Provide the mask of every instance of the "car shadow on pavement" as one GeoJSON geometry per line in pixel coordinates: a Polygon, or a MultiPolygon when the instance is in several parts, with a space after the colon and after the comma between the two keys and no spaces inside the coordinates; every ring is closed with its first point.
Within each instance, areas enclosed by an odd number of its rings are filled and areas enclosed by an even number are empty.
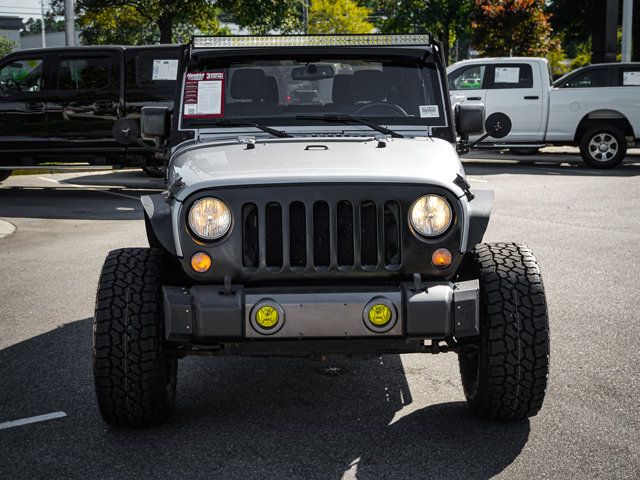
{"type": "Polygon", "coordinates": [[[128,189],[124,191],[120,189],[86,189],[60,186],[56,187],[32,187],[9,186],[0,188],[0,218],[18,218],[94,220],[137,220],[143,218],[143,209],[139,199],[143,195],[147,195],[153,192],[128,189]]]}
{"type": "MultiPolygon", "coordinates": [[[[462,402],[437,403],[415,410],[401,359],[397,354],[369,360],[340,359],[327,364],[304,360],[218,357],[182,359],[179,367],[177,412],[164,426],[143,430],[121,430],[103,424],[95,403],[91,371],[91,319],[73,322],[0,351],[0,422],[64,410],[68,417],[0,431],[0,450],[3,454],[0,471],[1,478],[276,478],[333,479],[348,478],[448,478],[487,479],[501,472],[514,461],[528,441],[530,422],[496,423],[477,420],[462,402]]],[[[426,379],[424,385],[437,395],[437,384],[426,379]]]]}
{"type": "Polygon", "coordinates": [[[97,174],[89,172],[85,175],[81,175],[59,181],[63,184],[94,186],[121,187],[139,189],[165,190],[165,186],[164,179],[151,177],[139,170],[117,170],[106,173],[101,173],[97,174]]]}
{"type": "Polygon", "coordinates": [[[592,168],[584,164],[581,160],[577,160],[575,155],[538,155],[530,157],[523,157],[514,155],[500,154],[484,155],[480,157],[476,154],[475,156],[461,156],[467,175],[488,175],[511,174],[545,175],[582,176],[631,177],[640,175],[640,157],[634,156],[632,161],[624,163],[615,168],[606,170],[592,168]]]}
{"type": "Polygon", "coordinates": [[[623,165],[610,170],[599,170],[579,165],[542,162],[520,162],[516,164],[507,162],[497,161],[477,161],[463,161],[465,172],[469,175],[488,175],[511,174],[571,176],[580,176],[595,177],[599,176],[614,177],[629,177],[640,176],[640,165],[623,165]]]}

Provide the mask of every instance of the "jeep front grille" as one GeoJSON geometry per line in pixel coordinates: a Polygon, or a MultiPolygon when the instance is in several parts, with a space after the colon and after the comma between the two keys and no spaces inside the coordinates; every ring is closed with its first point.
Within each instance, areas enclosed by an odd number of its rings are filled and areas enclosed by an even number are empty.
{"type": "Polygon", "coordinates": [[[381,268],[396,270],[401,266],[401,208],[397,201],[378,202],[367,200],[354,203],[344,200],[333,203],[321,200],[313,202],[294,201],[286,203],[271,201],[260,207],[252,203],[244,204],[242,210],[243,266],[254,271],[262,266],[271,271],[279,271],[284,268],[294,270],[351,270],[355,268],[373,270],[381,268]]]}

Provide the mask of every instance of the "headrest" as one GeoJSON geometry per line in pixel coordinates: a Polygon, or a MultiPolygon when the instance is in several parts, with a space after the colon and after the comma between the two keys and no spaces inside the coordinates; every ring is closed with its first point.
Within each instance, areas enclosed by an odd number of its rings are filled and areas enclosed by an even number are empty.
{"type": "Polygon", "coordinates": [[[267,83],[266,76],[263,70],[259,69],[248,68],[246,69],[239,69],[235,71],[231,79],[230,95],[235,99],[240,99],[244,100],[248,99],[253,100],[259,100],[263,98],[267,83]]]}
{"type": "Polygon", "coordinates": [[[333,76],[332,102],[340,104],[351,104],[355,103],[352,91],[353,75],[341,74],[333,76]]]}
{"type": "Polygon", "coordinates": [[[384,73],[379,70],[361,70],[355,72],[353,76],[353,84],[352,88],[356,101],[380,101],[385,99],[388,94],[388,87],[384,73]]]}
{"type": "Polygon", "coordinates": [[[275,76],[265,76],[265,85],[263,101],[268,104],[279,104],[279,96],[278,85],[277,80],[275,76]]]}

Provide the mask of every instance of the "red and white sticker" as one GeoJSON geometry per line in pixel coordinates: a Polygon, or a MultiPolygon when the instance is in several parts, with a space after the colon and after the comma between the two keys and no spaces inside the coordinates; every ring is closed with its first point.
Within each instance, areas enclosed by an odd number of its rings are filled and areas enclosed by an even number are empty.
{"type": "Polygon", "coordinates": [[[184,102],[183,116],[186,118],[214,118],[223,116],[224,102],[224,72],[188,72],[186,76],[184,91],[184,102]]]}

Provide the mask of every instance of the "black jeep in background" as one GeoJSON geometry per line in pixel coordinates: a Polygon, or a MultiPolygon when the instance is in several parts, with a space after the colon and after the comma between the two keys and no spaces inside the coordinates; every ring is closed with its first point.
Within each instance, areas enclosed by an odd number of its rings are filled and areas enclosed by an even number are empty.
{"type": "Polygon", "coordinates": [[[141,166],[149,175],[162,176],[163,167],[148,151],[136,145],[124,147],[112,138],[112,127],[116,120],[125,117],[138,118],[142,106],[164,106],[172,108],[181,46],[165,45],[134,47],[78,47],[33,49],[16,52],[0,59],[0,181],[8,177],[12,169],[37,166],[42,164],[64,166],[83,164],[111,166],[141,166]]]}

